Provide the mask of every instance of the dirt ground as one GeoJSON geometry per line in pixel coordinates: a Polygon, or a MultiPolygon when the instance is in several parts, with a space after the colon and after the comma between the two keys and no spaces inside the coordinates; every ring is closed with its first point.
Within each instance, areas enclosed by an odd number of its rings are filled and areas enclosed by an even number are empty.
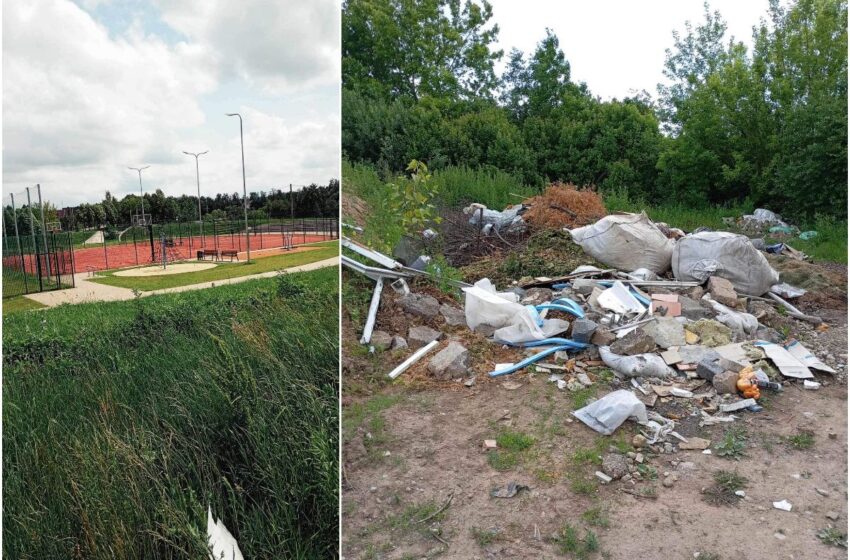
{"type": "MultiPolygon", "coordinates": [[[[715,448],[731,425],[699,426],[699,418],[687,415],[674,398],[660,399],[654,408],[671,418],[682,412],[676,428],[687,437],[709,438],[713,453],[633,449],[631,443],[638,426],[628,421],[609,438],[601,437],[569,414],[581,405],[580,396],[547,383],[547,374],[524,372],[492,381],[479,373],[472,388],[456,382],[434,384],[414,369],[390,384],[382,378],[401,358],[389,352],[370,357],[357,342],[354,326],[360,317],[344,318],[343,401],[343,558],[472,558],[749,559],[846,559],[846,549],[822,543],[817,534],[830,525],[847,534],[847,305],[818,310],[830,326],[824,333],[795,321],[793,333],[831,367],[843,366],[838,376],[817,375],[824,387],[813,392],[794,384],[761,400],[766,409],[759,413],[742,412],[733,426],[742,429],[744,449],[738,460],[719,456],[715,448]],[[642,481],[601,484],[593,475],[610,446],[645,454],[642,481]],[[736,505],[712,505],[704,500],[704,490],[712,486],[715,471],[731,471],[746,477],[745,497],[732,500],[736,505]],[[515,452],[484,452],[482,442],[500,436],[524,436],[528,448],[515,452]],[[529,487],[511,498],[493,498],[489,492],[512,481],[529,487]],[[790,513],[773,508],[772,502],[785,499],[794,505],[790,513]],[[599,545],[581,550],[589,530],[599,545]],[[579,545],[563,530],[568,525],[576,531],[579,545]],[[794,436],[811,433],[813,441],[802,442],[794,436]]],[[[616,380],[589,372],[595,383],[591,392],[597,397],[619,387],[616,380]]],[[[399,318],[381,313],[377,325],[391,331],[399,318]]],[[[811,297],[802,306],[810,313],[819,301],[811,297]]],[[[846,284],[846,267],[838,275],[846,284]]]]}

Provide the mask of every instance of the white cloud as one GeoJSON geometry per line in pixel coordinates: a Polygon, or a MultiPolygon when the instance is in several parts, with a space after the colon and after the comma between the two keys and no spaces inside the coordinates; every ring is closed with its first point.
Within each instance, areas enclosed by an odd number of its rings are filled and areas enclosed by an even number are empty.
{"type": "Polygon", "coordinates": [[[340,3],[335,0],[322,0],[306,2],[269,2],[265,0],[245,0],[238,2],[223,0],[209,0],[205,2],[190,0],[168,0],[160,3],[164,20],[173,28],[212,49],[224,68],[265,91],[272,93],[339,81],[340,54],[339,47],[340,3]]]}
{"type": "MultiPolygon", "coordinates": [[[[51,202],[67,204],[100,200],[107,189],[119,195],[138,191],[137,175],[126,166],[150,164],[151,168],[143,172],[145,191],[160,187],[168,194],[195,193],[194,163],[181,150],[211,152],[201,158],[201,184],[204,194],[242,191],[238,122],[223,115],[222,107],[239,108],[244,117],[248,190],[325,180],[338,176],[339,148],[339,118],[335,110],[300,111],[280,98],[268,98],[261,111],[250,100],[257,95],[250,85],[261,83],[268,91],[281,86],[302,88],[300,95],[313,95],[304,83],[327,80],[328,66],[315,57],[309,60],[320,67],[320,78],[310,77],[308,70],[275,58],[277,50],[268,50],[265,61],[249,64],[263,44],[270,48],[280,38],[259,38],[240,52],[237,38],[271,31],[247,17],[230,22],[238,30],[218,43],[214,36],[230,10],[199,2],[194,7],[212,12],[198,15],[200,30],[178,29],[189,39],[172,44],[144,31],[138,23],[125,30],[108,29],[83,9],[67,0],[6,0],[3,7],[4,48],[3,53],[3,195],[40,183],[51,202]]],[[[281,10],[278,2],[265,2],[265,10],[273,14],[281,10]]],[[[251,12],[262,12],[264,8],[254,1],[251,12]]],[[[326,105],[335,101],[324,96],[321,102],[326,105]]]]}

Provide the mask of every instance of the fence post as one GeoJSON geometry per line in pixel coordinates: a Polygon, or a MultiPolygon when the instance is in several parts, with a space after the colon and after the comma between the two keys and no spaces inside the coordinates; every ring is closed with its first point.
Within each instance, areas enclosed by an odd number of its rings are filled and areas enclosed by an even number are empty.
{"type": "Polygon", "coordinates": [[[38,279],[39,291],[43,291],[43,284],[41,270],[40,254],[38,248],[34,224],[34,217],[32,211],[32,206],[29,187],[26,187],[27,201],[27,206],[30,219],[30,227],[33,244],[33,254],[35,258],[35,268],[38,279]]]}

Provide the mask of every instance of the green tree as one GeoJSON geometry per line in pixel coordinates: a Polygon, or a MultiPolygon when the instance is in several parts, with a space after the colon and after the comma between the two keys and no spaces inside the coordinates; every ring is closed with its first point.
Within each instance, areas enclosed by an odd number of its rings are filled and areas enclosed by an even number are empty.
{"type": "Polygon", "coordinates": [[[485,0],[347,0],[343,5],[342,28],[342,68],[343,86],[347,89],[356,90],[375,98],[389,99],[398,96],[416,99],[426,96],[458,98],[490,97],[498,83],[493,66],[503,52],[490,50],[498,35],[498,25],[488,26],[493,7],[485,0]]]}

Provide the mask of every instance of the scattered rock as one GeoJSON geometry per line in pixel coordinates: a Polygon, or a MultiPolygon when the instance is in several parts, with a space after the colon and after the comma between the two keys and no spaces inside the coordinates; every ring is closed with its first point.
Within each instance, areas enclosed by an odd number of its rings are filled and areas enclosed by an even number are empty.
{"type": "Polygon", "coordinates": [[[657,317],[655,321],[650,322],[643,327],[644,331],[651,337],[658,346],[665,349],[672,347],[682,346],[686,344],[683,325],[673,317],[657,317]]]}
{"type": "Polygon", "coordinates": [[[608,346],[616,340],[616,336],[608,330],[601,327],[597,327],[590,339],[591,343],[598,346],[608,346]]]}
{"type": "Polygon", "coordinates": [[[464,382],[464,385],[467,387],[473,387],[475,384],[476,380],[475,376],[471,377],[464,382]]]}
{"type": "Polygon", "coordinates": [[[639,449],[642,448],[646,445],[647,441],[645,437],[641,434],[636,434],[632,440],[632,446],[639,449]]]}
{"type": "Polygon", "coordinates": [[[695,437],[690,437],[687,442],[680,442],[678,447],[682,450],[703,450],[709,447],[711,441],[706,439],[695,437]]]}
{"type": "Polygon", "coordinates": [[[614,354],[623,355],[634,355],[647,353],[655,350],[655,341],[641,328],[637,328],[611,344],[610,349],[614,354]]]}
{"type": "Polygon", "coordinates": [[[371,338],[369,344],[373,346],[376,351],[384,351],[390,348],[393,340],[391,336],[387,332],[379,330],[373,330],[371,338]]]}
{"type": "Polygon", "coordinates": [[[675,482],[675,480],[672,476],[668,476],[663,479],[662,483],[664,487],[669,488],[673,487],[675,482]]]}
{"type": "Polygon", "coordinates": [[[466,325],[466,321],[465,312],[461,309],[449,305],[444,303],[440,306],[439,311],[445,319],[447,324],[451,326],[462,326],[466,325]]]}
{"type": "Polygon", "coordinates": [[[730,328],[714,320],[708,319],[702,319],[690,324],[685,327],[686,330],[698,335],[699,339],[705,346],[712,347],[725,345],[731,343],[732,332],[730,328]]]}
{"type": "Polygon", "coordinates": [[[396,335],[392,337],[391,348],[392,350],[406,349],[408,348],[408,344],[405,338],[396,335]]]}
{"type": "Polygon", "coordinates": [[[817,487],[815,488],[816,492],[822,496],[827,497],[829,496],[829,492],[826,490],[817,487]]]}
{"type": "Polygon", "coordinates": [[[713,376],[712,384],[718,394],[737,394],[737,389],[738,373],[728,370],[727,370],[713,376]]]}
{"type": "Polygon", "coordinates": [[[433,297],[425,294],[413,293],[404,296],[398,300],[399,304],[406,312],[419,317],[430,318],[434,317],[439,313],[440,305],[438,301],[433,297]]]}
{"type": "Polygon", "coordinates": [[[426,345],[435,340],[439,339],[442,334],[438,331],[426,326],[414,326],[409,329],[408,336],[408,340],[409,346],[413,349],[418,349],[426,345]]]}
{"type": "Polygon", "coordinates": [[[727,279],[716,276],[711,276],[708,281],[708,289],[713,299],[731,308],[735,308],[738,303],[738,297],[731,282],[727,279]]]}
{"type": "Polygon", "coordinates": [[[685,333],[685,340],[688,345],[694,345],[698,343],[700,339],[698,335],[686,329],[684,335],[685,333]]]}
{"type": "Polygon", "coordinates": [[[468,371],[470,355],[468,350],[464,346],[457,342],[450,342],[447,346],[435,355],[430,361],[428,365],[429,372],[437,378],[443,380],[463,375],[468,371]]]}
{"type": "Polygon", "coordinates": [[[840,516],[838,512],[832,511],[830,511],[826,513],[826,517],[829,519],[833,521],[837,521],[838,520],[840,516]]]}
{"type": "Polygon", "coordinates": [[[644,461],[644,455],[641,453],[636,453],[634,459],[636,463],[642,464],[644,461]]]}
{"type": "Polygon", "coordinates": [[[617,453],[608,453],[603,458],[602,467],[602,471],[613,479],[618,479],[629,473],[629,466],[625,456],[617,453]]]}
{"type": "MultiPolygon", "coordinates": [[[[705,290],[700,286],[696,286],[689,291],[688,296],[694,300],[700,300],[703,296],[705,294],[705,290]]],[[[681,302],[681,297],[680,300],[681,302]]]]}
{"type": "Polygon", "coordinates": [[[680,296],[679,301],[682,310],[681,313],[684,317],[692,321],[696,321],[701,319],[714,317],[714,313],[710,310],[702,305],[699,301],[694,300],[685,296],[680,296]]]}
{"type": "Polygon", "coordinates": [[[576,376],[576,380],[584,386],[587,387],[593,385],[593,383],[586,373],[578,373],[576,376]]]}
{"type": "Polygon", "coordinates": [[[600,471],[596,471],[595,476],[601,480],[603,484],[605,484],[609,483],[613,480],[611,477],[600,471]]]}
{"type": "Polygon", "coordinates": [[[591,338],[598,327],[596,323],[586,318],[576,318],[572,324],[572,331],[571,335],[573,340],[577,342],[587,343],[590,342],[591,338]]]}

